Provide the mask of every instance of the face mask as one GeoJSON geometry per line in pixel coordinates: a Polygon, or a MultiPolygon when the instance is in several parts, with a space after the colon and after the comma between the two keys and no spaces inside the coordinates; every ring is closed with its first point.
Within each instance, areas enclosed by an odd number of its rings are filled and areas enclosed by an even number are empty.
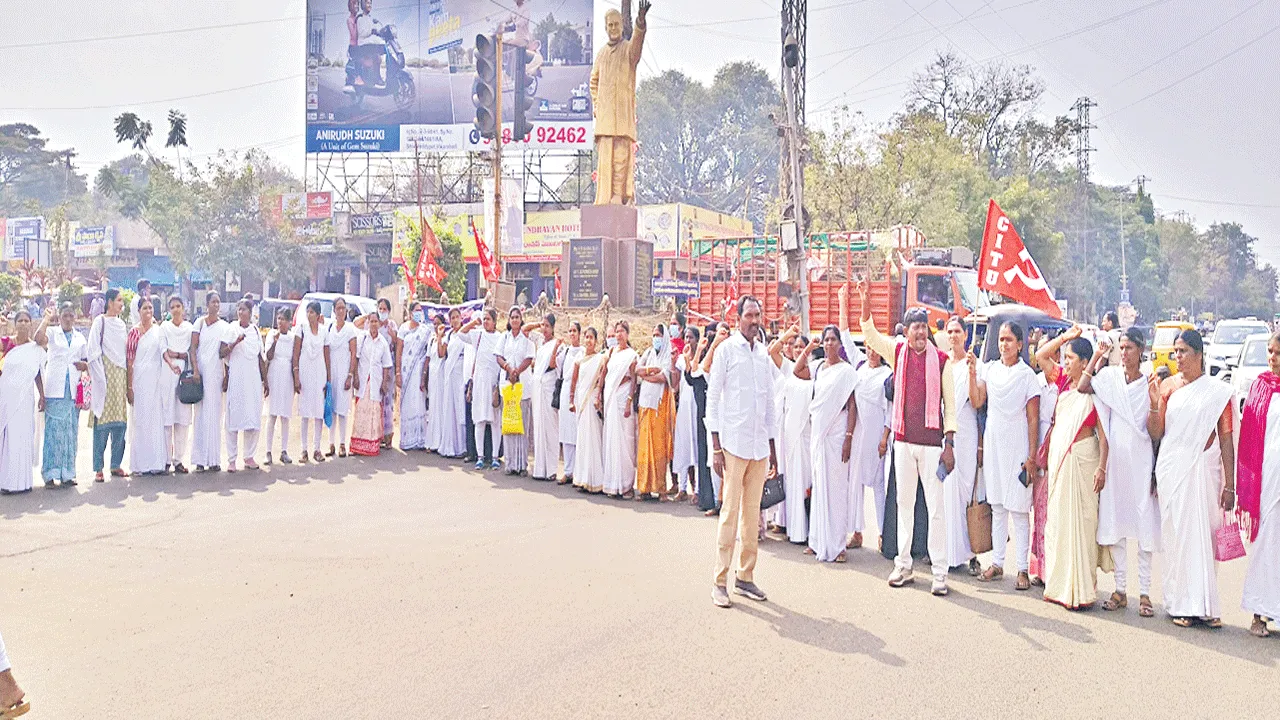
{"type": "Polygon", "coordinates": [[[423,311],[419,310],[415,310],[413,315],[415,322],[419,323],[423,323],[425,318],[423,311]]]}
{"type": "Polygon", "coordinates": [[[381,322],[386,322],[389,318],[389,312],[379,311],[378,314],[381,322]]]}
{"type": "Polygon", "coordinates": [[[664,351],[666,346],[666,338],[660,337],[655,337],[653,341],[653,347],[656,352],[660,353],[664,351]]]}
{"type": "Polygon", "coordinates": [[[607,340],[606,344],[608,348],[615,348],[617,344],[616,338],[611,336],[607,340]]]}

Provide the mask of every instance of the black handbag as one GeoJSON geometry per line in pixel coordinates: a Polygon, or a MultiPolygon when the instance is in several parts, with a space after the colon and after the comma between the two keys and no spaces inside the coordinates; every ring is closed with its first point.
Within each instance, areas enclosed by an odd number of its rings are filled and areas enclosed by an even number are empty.
{"type": "Polygon", "coordinates": [[[561,393],[563,385],[563,377],[556,380],[553,397],[551,403],[551,407],[556,410],[561,409],[561,393]]]}
{"type": "Polygon", "coordinates": [[[200,403],[203,399],[203,386],[202,381],[196,378],[189,361],[185,370],[180,374],[178,383],[177,394],[180,403],[188,405],[192,405],[200,403]]]}
{"type": "Polygon", "coordinates": [[[761,510],[772,508],[785,500],[785,490],[783,482],[784,477],[780,474],[771,479],[767,479],[764,485],[761,500],[761,510]]]}

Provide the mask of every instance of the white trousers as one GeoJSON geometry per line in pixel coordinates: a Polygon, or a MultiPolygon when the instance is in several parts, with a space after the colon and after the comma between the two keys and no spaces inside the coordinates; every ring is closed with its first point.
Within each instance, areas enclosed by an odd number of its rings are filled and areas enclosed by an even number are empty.
{"type": "Polygon", "coordinates": [[[11,666],[6,651],[2,636],[0,636],[0,674],[11,669],[11,666]]]}
{"type": "Polygon", "coordinates": [[[227,431],[226,436],[226,446],[229,465],[236,464],[238,457],[238,438],[242,435],[244,439],[244,456],[246,460],[252,459],[256,453],[260,431],[254,430],[246,430],[241,432],[227,431]]]}
{"type": "MultiPolygon", "coordinates": [[[[1122,538],[1110,548],[1114,565],[1114,576],[1116,591],[1127,594],[1127,539],[1122,538]]],[[[1138,570],[1140,595],[1150,595],[1152,576],[1152,565],[1153,553],[1138,548],[1138,570]]]]}
{"type": "Polygon", "coordinates": [[[1029,572],[1030,552],[1030,513],[1007,510],[1004,506],[992,504],[993,564],[1004,569],[1008,542],[1011,535],[1014,541],[1017,566],[1017,572],[1029,572]],[[1009,533],[1010,517],[1012,517],[1013,533],[1009,533]]]}
{"type": "Polygon", "coordinates": [[[181,463],[182,457],[186,454],[187,442],[190,426],[186,425],[175,424],[175,425],[165,427],[165,437],[167,445],[169,463],[176,466],[181,463]]]}
{"type": "Polygon", "coordinates": [[[574,462],[576,454],[576,444],[562,444],[563,470],[564,477],[571,478],[574,476],[574,462]]]}
{"type": "Polygon", "coordinates": [[[313,438],[311,448],[312,454],[319,454],[321,450],[322,431],[324,426],[323,421],[319,419],[311,419],[304,417],[301,420],[301,441],[304,453],[307,452],[307,440],[310,427],[314,424],[313,438]]]}
{"type": "Polygon", "coordinates": [[[946,552],[946,522],[942,481],[938,480],[936,474],[942,451],[941,447],[927,446],[899,442],[894,444],[894,456],[897,491],[897,524],[898,554],[894,562],[899,569],[910,570],[913,564],[911,549],[914,531],[915,507],[918,486],[923,482],[929,523],[928,534],[928,549],[934,577],[945,577],[948,571],[946,552]]]}
{"type": "Polygon", "coordinates": [[[347,416],[343,415],[339,415],[335,413],[333,425],[329,427],[329,439],[330,445],[335,446],[340,444],[345,446],[347,437],[347,416]],[[335,430],[338,438],[335,442],[335,430]]]}
{"type": "MultiPolygon", "coordinates": [[[[267,452],[269,455],[273,452],[275,435],[276,422],[279,420],[281,431],[281,453],[287,453],[287,449],[290,423],[290,418],[283,416],[278,417],[274,415],[269,415],[267,419],[267,452]]],[[[305,447],[305,434],[302,442],[305,447]]]]}

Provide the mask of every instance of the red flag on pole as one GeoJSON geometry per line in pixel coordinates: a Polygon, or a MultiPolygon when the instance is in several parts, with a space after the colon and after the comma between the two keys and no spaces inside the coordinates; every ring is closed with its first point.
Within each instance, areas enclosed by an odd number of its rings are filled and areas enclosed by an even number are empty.
{"type": "Polygon", "coordinates": [[[490,249],[479,234],[473,221],[471,227],[475,241],[482,271],[486,280],[490,282],[495,282],[500,279],[500,272],[496,261],[490,249]]]}
{"type": "Polygon", "coordinates": [[[441,257],[443,253],[442,246],[429,223],[424,220],[422,230],[422,247],[424,251],[429,250],[431,257],[441,257]]]}
{"type": "Polygon", "coordinates": [[[442,283],[447,277],[447,273],[424,252],[422,256],[426,260],[419,263],[419,272],[417,276],[418,281],[431,287],[438,291],[443,292],[442,283]]]}
{"type": "Polygon", "coordinates": [[[1003,295],[1023,304],[1037,308],[1056,318],[1062,318],[1062,312],[1035,262],[1029,253],[1012,223],[995,201],[991,199],[985,228],[979,272],[979,284],[981,288],[1003,295]]]}
{"type": "Polygon", "coordinates": [[[400,266],[403,268],[404,274],[409,287],[410,295],[412,296],[416,296],[416,283],[414,275],[410,270],[403,256],[399,261],[400,266]]]}

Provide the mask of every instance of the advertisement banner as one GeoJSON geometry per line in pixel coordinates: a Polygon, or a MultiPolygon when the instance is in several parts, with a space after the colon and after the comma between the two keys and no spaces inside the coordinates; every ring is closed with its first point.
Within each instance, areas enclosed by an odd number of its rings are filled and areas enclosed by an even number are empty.
{"type": "Polygon", "coordinates": [[[593,143],[593,121],[589,85],[595,47],[594,30],[607,7],[592,0],[530,0],[503,2],[488,0],[414,0],[350,3],[346,0],[307,0],[307,50],[305,96],[307,152],[445,152],[481,149],[487,144],[474,129],[475,108],[471,98],[475,78],[475,36],[504,31],[504,75],[506,142],[510,142],[513,100],[511,61],[518,45],[534,54],[527,93],[530,99],[528,147],[590,149],[593,143]]]}
{"type": "Polygon", "coordinates": [[[526,215],[523,230],[523,252],[518,255],[511,253],[504,254],[504,259],[508,262],[558,262],[562,253],[563,244],[574,238],[581,236],[581,210],[531,212],[526,215]]]}
{"type": "Polygon", "coordinates": [[[114,236],[114,226],[99,226],[97,227],[78,227],[74,229],[71,242],[72,257],[81,258],[110,257],[115,255],[114,236]]]}
{"type": "Polygon", "coordinates": [[[381,238],[390,239],[394,230],[395,220],[395,212],[381,212],[383,213],[351,214],[349,220],[351,236],[365,238],[381,238]]]}
{"type": "Polygon", "coordinates": [[[27,240],[40,240],[44,238],[45,222],[44,217],[27,217],[25,218],[11,218],[6,221],[6,229],[4,247],[4,259],[12,261],[22,261],[26,259],[27,240]]]}
{"type": "Polygon", "coordinates": [[[652,294],[657,297],[700,298],[701,283],[694,281],[676,280],[666,279],[653,279],[652,284],[652,294]]]}
{"type": "Polygon", "coordinates": [[[495,207],[494,179],[486,179],[484,183],[484,239],[489,248],[495,249],[495,254],[503,261],[507,260],[508,256],[519,257],[524,255],[523,233],[524,227],[524,196],[523,185],[520,181],[512,179],[504,179],[502,186],[502,225],[500,246],[495,244],[493,228],[495,207]]]}

